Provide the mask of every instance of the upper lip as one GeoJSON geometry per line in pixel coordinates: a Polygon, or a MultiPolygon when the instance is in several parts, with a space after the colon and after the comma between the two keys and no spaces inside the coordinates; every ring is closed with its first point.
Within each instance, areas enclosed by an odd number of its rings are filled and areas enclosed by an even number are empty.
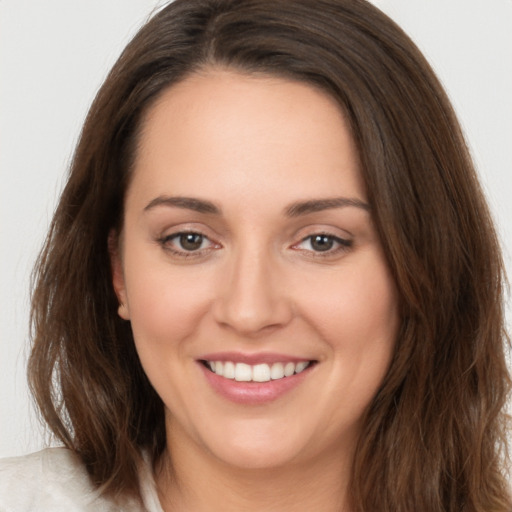
{"type": "Polygon", "coordinates": [[[204,361],[230,361],[236,363],[243,363],[251,365],[261,364],[265,363],[270,364],[281,362],[282,363],[292,362],[295,363],[312,361],[313,359],[309,358],[284,354],[267,352],[255,353],[225,352],[217,352],[203,355],[197,359],[204,361]]]}

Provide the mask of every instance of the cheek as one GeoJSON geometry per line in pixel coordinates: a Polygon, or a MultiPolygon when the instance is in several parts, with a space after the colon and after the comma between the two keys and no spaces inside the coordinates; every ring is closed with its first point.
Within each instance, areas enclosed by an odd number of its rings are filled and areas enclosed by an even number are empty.
{"type": "Polygon", "coordinates": [[[342,331],[352,332],[354,336],[365,342],[373,344],[386,343],[395,339],[398,321],[396,293],[394,284],[384,268],[380,268],[363,276],[358,274],[347,280],[347,290],[340,303],[340,308],[344,313],[345,320],[340,327],[342,331]]]}
{"type": "Polygon", "coordinates": [[[345,271],[337,271],[309,284],[314,288],[308,294],[311,299],[304,303],[303,311],[315,325],[337,357],[351,356],[352,361],[357,358],[364,359],[369,364],[374,358],[377,363],[384,360],[386,365],[393,348],[399,323],[398,317],[396,288],[386,266],[380,258],[368,257],[366,261],[361,259],[361,264],[352,266],[345,271]]]}
{"type": "Polygon", "coordinates": [[[353,420],[361,417],[377,392],[388,370],[395,344],[399,323],[396,287],[386,267],[379,258],[368,265],[354,266],[350,272],[342,272],[323,283],[323,295],[319,289],[315,296],[323,298],[309,304],[310,322],[315,324],[329,351],[330,375],[325,388],[325,401],[334,400],[332,425],[336,435],[340,434],[336,426],[352,424],[353,420]]]}
{"type": "Polygon", "coordinates": [[[142,265],[141,260],[136,260],[138,270],[131,272],[127,285],[130,318],[136,349],[145,372],[152,384],[169,408],[180,411],[188,409],[184,401],[189,395],[189,391],[184,385],[194,379],[190,365],[191,351],[194,347],[194,340],[198,327],[209,307],[209,284],[207,280],[187,275],[186,271],[173,269],[167,264],[142,265]]]}
{"type": "Polygon", "coordinates": [[[145,262],[137,259],[131,270],[126,284],[130,317],[135,340],[156,344],[167,344],[183,340],[196,329],[199,322],[208,309],[209,301],[209,282],[207,276],[198,275],[191,269],[174,269],[166,263],[145,262]]]}

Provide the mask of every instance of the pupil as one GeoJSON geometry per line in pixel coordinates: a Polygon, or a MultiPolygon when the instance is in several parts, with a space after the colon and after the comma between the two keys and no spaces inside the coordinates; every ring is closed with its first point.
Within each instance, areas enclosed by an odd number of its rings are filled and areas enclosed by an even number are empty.
{"type": "Polygon", "coordinates": [[[317,251],[325,251],[330,250],[333,246],[333,241],[330,236],[324,235],[317,235],[315,236],[314,236],[311,242],[313,249],[317,251]]]}
{"type": "Polygon", "coordinates": [[[203,239],[202,235],[193,233],[188,233],[180,235],[180,245],[186,250],[191,251],[199,249],[202,243],[203,239]]]}

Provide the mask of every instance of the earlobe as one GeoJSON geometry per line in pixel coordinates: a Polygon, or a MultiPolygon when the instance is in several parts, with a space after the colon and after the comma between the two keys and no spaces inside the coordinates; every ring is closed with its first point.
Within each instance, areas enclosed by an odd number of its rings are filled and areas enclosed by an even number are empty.
{"type": "Polygon", "coordinates": [[[108,240],[108,248],[110,259],[112,279],[112,284],[119,303],[118,314],[123,320],[130,320],[129,309],[127,303],[126,289],[121,256],[120,251],[120,237],[116,231],[112,230],[109,235],[108,240]]]}
{"type": "Polygon", "coordinates": [[[127,305],[123,302],[122,303],[120,302],[118,309],[118,314],[122,319],[126,320],[130,320],[130,318],[127,305]]]}

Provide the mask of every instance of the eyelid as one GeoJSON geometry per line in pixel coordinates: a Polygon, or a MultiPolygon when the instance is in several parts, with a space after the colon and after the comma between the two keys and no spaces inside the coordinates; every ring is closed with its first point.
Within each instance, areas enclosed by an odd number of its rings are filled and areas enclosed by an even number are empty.
{"type": "Polygon", "coordinates": [[[179,222],[160,226],[155,226],[154,234],[154,238],[159,241],[164,239],[168,239],[181,234],[189,234],[189,233],[201,235],[214,243],[218,243],[219,234],[217,233],[211,228],[203,223],[195,222],[179,222]]]}
{"type": "Polygon", "coordinates": [[[307,225],[304,225],[295,231],[293,238],[301,242],[315,235],[323,235],[335,238],[344,241],[352,241],[354,237],[353,233],[336,225],[333,225],[329,223],[312,223],[307,225]]]}
{"type": "MultiPolygon", "coordinates": [[[[175,233],[168,235],[164,237],[164,241],[170,241],[180,239],[182,236],[187,235],[197,235],[201,237],[202,241],[202,242],[207,241],[211,244],[213,243],[208,236],[205,235],[201,233],[194,231],[180,231],[175,233]]],[[[196,251],[189,251],[185,250],[184,252],[199,252],[200,248],[196,251]]]]}

